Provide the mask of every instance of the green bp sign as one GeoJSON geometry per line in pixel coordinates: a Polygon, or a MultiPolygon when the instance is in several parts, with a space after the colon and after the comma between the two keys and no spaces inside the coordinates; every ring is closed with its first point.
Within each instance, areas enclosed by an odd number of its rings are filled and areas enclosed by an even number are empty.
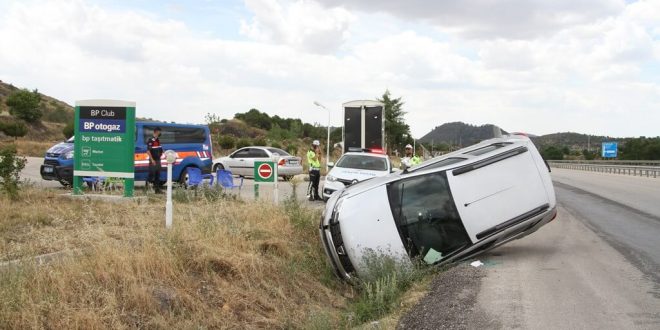
{"type": "Polygon", "coordinates": [[[277,169],[274,161],[254,161],[254,179],[255,183],[276,183],[277,172],[276,174],[277,169]]]}
{"type": "Polygon", "coordinates": [[[74,167],[74,194],[81,194],[82,177],[111,177],[124,179],[124,196],[133,196],[134,176],[135,122],[135,103],[131,102],[112,100],[85,100],[76,102],[75,110],[74,167]]]}

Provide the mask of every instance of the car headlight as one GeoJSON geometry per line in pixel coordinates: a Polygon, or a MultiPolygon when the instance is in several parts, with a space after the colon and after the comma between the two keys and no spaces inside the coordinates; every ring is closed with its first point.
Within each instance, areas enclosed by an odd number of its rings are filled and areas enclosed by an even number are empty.
{"type": "Polygon", "coordinates": [[[327,181],[331,182],[335,182],[337,180],[334,176],[328,175],[327,174],[326,179],[327,181]]]}
{"type": "Polygon", "coordinates": [[[64,159],[70,159],[74,158],[74,150],[71,150],[64,154],[64,159]]]}

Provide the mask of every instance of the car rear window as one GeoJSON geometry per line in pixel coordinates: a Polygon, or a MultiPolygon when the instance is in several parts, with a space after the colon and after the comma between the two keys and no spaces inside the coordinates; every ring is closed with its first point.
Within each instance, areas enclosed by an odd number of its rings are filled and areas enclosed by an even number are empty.
{"type": "Polygon", "coordinates": [[[273,154],[277,154],[280,156],[290,156],[290,154],[283,150],[278,148],[267,148],[268,151],[273,154]]]}
{"type": "Polygon", "coordinates": [[[387,160],[384,158],[365,155],[345,155],[337,162],[336,167],[367,170],[384,171],[388,170],[387,160]]]}
{"type": "Polygon", "coordinates": [[[471,243],[456,207],[447,181],[446,172],[442,171],[414,177],[388,184],[388,195],[392,213],[401,238],[411,257],[419,257],[427,263],[432,264],[440,261],[455,252],[472,244],[471,243]]]}
{"type": "Polygon", "coordinates": [[[493,151],[511,144],[510,142],[499,142],[501,143],[496,143],[483,147],[466,152],[464,154],[468,155],[477,156],[493,151]]]}
{"type": "Polygon", "coordinates": [[[146,141],[153,136],[153,130],[157,127],[161,128],[160,142],[163,144],[201,144],[206,142],[206,130],[201,127],[187,127],[165,126],[143,126],[144,140],[146,141]]]}

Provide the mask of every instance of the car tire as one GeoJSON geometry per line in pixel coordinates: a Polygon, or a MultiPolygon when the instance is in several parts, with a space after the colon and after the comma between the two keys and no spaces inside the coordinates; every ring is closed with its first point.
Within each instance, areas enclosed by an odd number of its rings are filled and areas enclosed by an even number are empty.
{"type": "Polygon", "coordinates": [[[64,187],[68,187],[72,186],[72,182],[69,181],[64,179],[60,179],[58,180],[60,184],[64,187]]]}
{"type": "Polygon", "coordinates": [[[185,189],[189,188],[188,187],[187,185],[188,173],[188,167],[184,168],[178,180],[180,185],[185,189]]]}
{"type": "Polygon", "coordinates": [[[284,177],[283,175],[283,180],[286,181],[290,181],[294,178],[293,177],[292,175],[285,175],[284,177]]]}
{"type": "Polygon", "coordinates": [[[220,163],[216,164],[213,168],[213,173],[215,173],[219,170],[223,170],[226,168],[221,164],[220,163]]]}

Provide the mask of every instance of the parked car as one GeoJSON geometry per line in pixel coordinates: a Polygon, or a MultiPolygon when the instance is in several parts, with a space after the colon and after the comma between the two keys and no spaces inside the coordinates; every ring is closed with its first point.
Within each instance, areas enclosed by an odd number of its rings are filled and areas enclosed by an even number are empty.
{"type": "Polygon", "coordinates": [[[335,192],[358,182],[377,177],[386,175],[392,173],[392,166],[388,156],[383,154],[363,152],[347,152],[334,164],[327,164],[332,168],[326,176],[322,191],[322,197],[326,202],[335,192]]]}
{"type": "Polygon", "coordinates": [[[277,156],[278,160],[278,176],[284,177],[284,180],[289,180],[295,175],[303,173],[301,158],[293,156],[281,149],[270,147],[251,146],[239,149],[235,151],[228,156],[213,160],[213,171],[215,172],[219,169],[226,169],[231,171],[235,175],[246,177],[252,177],[254,174],[254,161],[274,161],[277,156]]]}
{"type": "MultiPolygon", "coordinates": [[[[146,181],[148,177],[149,157],[147,153],[146,141],[153,135],[153,130],[156,126],[161,128],[160,140],[164,150],[173,150],[177,152],[178,157],[173,167],[173,180],[183,182],[187,180],[188,167],[197,167],[205,174],[211,172],[212,160],[212,153],[209,129],[203,125],[196,125],[150,122],[136,122],[136,129],[135,156],[134,158],[135,176],[135,181],[146,181]]],[[[46,153],[43,164],[40,170],[41,175],[44,180],[55,180],[64,185],[71,185],[73,177],[74,141],[73,137],[64,142],[59,143],[49,149],[46,153]]],[[[162,170],[160,180],[166,182],[166,171],[162,170]]],[[[165,170],[167,163],[164,161],[160,162],[165,170]]]]}
{"type": "Polygon", "coordinates": [[[427,161],[403,171],[357,183],[332,196],[326,206],[320,225],[321,241],[337,275],[343,279],[368,274],[367,259],[373,255],[383,255],[397,260],[404,266],[410,266],[414,258],[429,264],[442,264],[466,259],[510,241],[530,234],[556,217],[556,199],[548,168],[532,142],[526,136],[507,136],[485,141],[476,145],[427,161]]]}

